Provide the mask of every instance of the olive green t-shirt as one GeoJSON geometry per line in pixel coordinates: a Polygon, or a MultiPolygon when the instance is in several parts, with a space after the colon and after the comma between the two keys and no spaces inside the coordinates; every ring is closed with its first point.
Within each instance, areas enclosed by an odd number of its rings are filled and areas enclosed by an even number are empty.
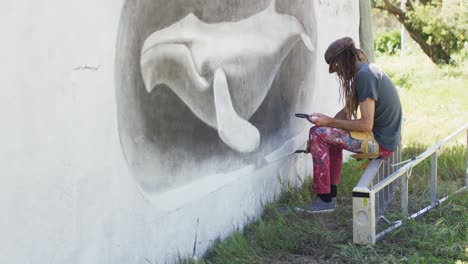
{"type": "Polygon", "coordinates": [[[365,101],[367,97],[375,100],[375,107],[373,133],[376,140],[382,147],[391,151],[395,151],[400,144],[401,137],[402,110],[399,96],[395,87],[387,74],[380,69],[377,65],[364,63],[360,67],[355,79],[357,93],[360,102],[365,101]]]}

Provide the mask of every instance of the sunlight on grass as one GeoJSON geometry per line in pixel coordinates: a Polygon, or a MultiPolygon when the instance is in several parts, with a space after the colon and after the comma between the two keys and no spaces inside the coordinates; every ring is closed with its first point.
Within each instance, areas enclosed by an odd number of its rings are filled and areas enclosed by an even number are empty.
{"type": "MultiPolygon", "coordinates": [[[[405,121],[403,125],[403,136],[402,138],[404,146],[410,143],[421,142],[431,145],[441,140],[460,127],[468,122],[468,62],[463,61],[457,66],[444,66],[438,67],[419,51],[416,50],[405,56],[384,56],[376,58],[376,63],[382,67],[389,75],[397,86],[401,98],[405,121]]],[[[457,139],[458,142],[466,142],[466,137],[457,139]]]]}

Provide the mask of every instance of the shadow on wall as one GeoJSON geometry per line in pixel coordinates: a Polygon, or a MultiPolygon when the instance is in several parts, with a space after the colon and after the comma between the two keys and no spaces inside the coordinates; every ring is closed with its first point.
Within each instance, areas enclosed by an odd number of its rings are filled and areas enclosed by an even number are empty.
{"type": "Polygon", "coordinates": [[[234,1],[186,0],[151,0],[133,1],[127,0],[123,7],[118,35],[115,73],[120,140],[129,166],[139,184],[145,192],[160,193],[186,184],[205,176],[234,171],[257,162],[305,129],[293,122],[293,113],[306,109],[313,92],[315,62],[316,24],[312,1],[305,0],[263,1],[238,0],[234,1]]]}

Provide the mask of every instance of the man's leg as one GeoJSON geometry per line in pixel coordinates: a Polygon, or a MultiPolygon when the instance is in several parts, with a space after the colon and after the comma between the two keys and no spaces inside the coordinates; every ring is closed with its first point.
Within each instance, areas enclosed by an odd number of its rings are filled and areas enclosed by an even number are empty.
{"type": "Polygon", "coordinates": [[[310,129],[308,145],[308,149],[312,155],[314,166],[314,185],[317,183],[314,187],[314,191],[319,194],[324,193],[330,193],[330,184],[338,185],[341,172],[342,156],[341,150],[345,149],[356,153],[361,151],[360,149],[362,141],[360,140],[353,139],[348,131],[341,129],[326,127],[314,127],[310,129]]]}
{"type": "Polygon", "coordinates": [[[330,185],[331,195],[332,199],[337,197],[337,190],[340,179],[341,173],[343,156],[342,153],[342,149],[339,147],[334,146],[330,146],[330,185]]]}
{"type": "Polygon", "coordinates": [[[309,135],[308,150],[312,155],[313,165],[314,185],[314,189],[315,193],[319,194],[325,194],[330,193],[330,153],[329,146],[322,138],[322,133],[317,132],[318,127],[311,127],[309,135]]]}
{"type": "Polygon", "coordinates": [[[341,151],[343,149],[349,150],[355,152],[360,152],[360,148],[362,141],[351,138],[349,131],[327,127],[314,127],[310,129],[308,145],[308,151],[312,154],[314,178],[314,190],[319,197],[307,210],[312,212],[329,211],[333,210],[335,208],[330,204],[326,204],[332,202],[332,188],[335,194],[336,196],[336,188],[333,188],[331,185],[337,186],[340,177],[341,171],[342,156],[341,151]]]}

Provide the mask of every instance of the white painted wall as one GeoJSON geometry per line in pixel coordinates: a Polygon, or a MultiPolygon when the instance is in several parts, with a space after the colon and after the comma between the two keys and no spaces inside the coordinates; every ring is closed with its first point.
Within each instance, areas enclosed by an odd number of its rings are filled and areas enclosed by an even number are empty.
{"type": "MultiPolygon", "coordinates": [[[[209,176],[188,186],[154,197],[143,195],[127,167],[119,144],[114,83],[114,61],[116,34],[123,1],[15,0],[3,0],[0,12],[0,81],[1,85],[0,108],[0,164],[2,168],[0,190],[0,263],[149,263],[172,262],[178,254],[183,256],[192,255],[196,233],[197,239],[195,255],[200,256],[216,238],[226,236],[235,228],[261,213],[261,201],[270,200],[279,189],[277,175],[286,178],[298,171],[304,175],[309,158],[295,158],[272,164],[257,171],[247,168],[228,175],[209,176]]],[[[336,78],[328,73],[323,54],[330,41],[345,35],[358,38],[359,15],[358,1],[345,1],[319,0],[316,4],[318,27],[318,68],[316,84],[319,88],[312,104],[317,111],[332,114],[338,110],[338,94],[336,78]]]]}

